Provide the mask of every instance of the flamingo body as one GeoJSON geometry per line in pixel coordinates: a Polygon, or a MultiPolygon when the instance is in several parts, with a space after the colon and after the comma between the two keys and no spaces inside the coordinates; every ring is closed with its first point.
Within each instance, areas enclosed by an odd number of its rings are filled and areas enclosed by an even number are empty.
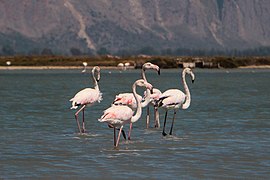
{"type": "Polygon", "coordinates": [[[134,112],[130,107],[126,106],[114,106],[114,105],[104,111],[104,113],[99,120],[101,122],[106,122],[116,127],[120,127],[125,124],[130,123],[131,117],[132,117],[134,112]]]}
{"type": "Polygon", "coordinates": [[[69,100],[72,101],[72,105],[71,109],[77,109],[79,106],[84,105],[91,105],[95,103],[96,102],[101,102],[102,98],[102,93],[98,92],[100,91],[92,88],[85,88],[77,93],[74,97],[69,100]]]}
{"type": "MultiPolygon", "coordinates": [[[[134,93],[121,93],[117,95],[116,94],[115,100],[113,102],[114,105],[126,105],[130,107],[130,108],[134,110],[135,108],[136,110],[137,106],[136,100],[133,94],[134,93]]],[[[142,98],[139,94],[138,96],[140,103],[142,100],[142,98]]]]}
{"type": "Polygon", "coordinates": [[[160,96],[159,108],[160,107],[167,109],[176,109],[180,108],[185,101],[186,97],[186,96],[181,90],[177,89],[170,89],[166,91],[160,96]]]}
{"type": "MultiPolygon", "coordinates": [[[[153,94],[150,95],[150,102],[153,106],[154,105],[157,103],[155,102],[159,100],[161,95],[162,95],[161,91],[159,89],[153,88],[153,94]]],[[[146,96],[146,90],[144,93],[145,96],[144,97],[146,96]]]]}

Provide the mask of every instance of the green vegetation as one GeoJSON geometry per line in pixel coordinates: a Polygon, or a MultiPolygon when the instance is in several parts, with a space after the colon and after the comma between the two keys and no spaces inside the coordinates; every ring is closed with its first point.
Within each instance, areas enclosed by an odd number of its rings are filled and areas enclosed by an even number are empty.
{"type": "Polygon", "coordinates": [[[82,56],[0,56],[0,66],[7,66],[5,62],[10,61],[12,66],[82,66],[82,62],[87,62],[89,66],[99,65],[100,66],[109,66],[114,67],[121,63],[128,62],[136,67],[140,68],[143,63],[148,61],[158,65],[162,68],[175,68],[180,67],[183,63],[188,62],[197,64],[208,64],[207,68],[236,68],[240,66],[265,65],[270,65],[270,57],[228,57],[224,56],[220,57],[202,57],[180,56],[136,56],[124,57],[110,56],[98,56],[94,57],[82,56]]]}

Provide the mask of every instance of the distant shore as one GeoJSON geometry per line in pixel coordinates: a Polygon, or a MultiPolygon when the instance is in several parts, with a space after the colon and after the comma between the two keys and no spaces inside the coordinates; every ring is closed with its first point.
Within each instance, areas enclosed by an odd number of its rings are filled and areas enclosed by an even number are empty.
{"type": "MultiPolygon", "coordinates": [[[[0,66],[0,70],[48,70],[52,69],[52,70],[56,69],[54,70],[69,69],[82,69],[83,71],[83,66],[0,66]]],[[[121,70],[121,68],[112,66],[100,66],[101,69],[117,69],[121,70]]],[[[92,67],[93,66],[89,66],[88,68],[87,66],[87,69],[91,69],[92,67]]],[[[135,69],[130,67],[129,67],[128,69],[135,69]]]]}
{"type": "Polygon", "coordinates": [[[256,68],[260,69],[264,69],[268,68],[266,69],[270,68],[270,65],[253,65],[249,66],[241,66],[237,68],[248,69],[255,69],[253,68],[257,69],[256,68]]]}
{"type": "MultiPolygon", "coordinates": [[[[0,66],[0,70],[55,70],[68,69],[83,69],[83,67],[81,66],[0,66]]],[[[244,69],[266,69],[270,68],[270,65],[252,65],[250,66],[240,66],[237,68],[244,69]]],[[[113,66],[100,66],[101,69],[116,69],[121,70],[121,68],[113,66]]],[[[91,69],[93,67],[91,66],[90,66],[86,68],[89,69],[87,68],[91,69]]],[[[129,69],[134,69],[133,67],[129,67],[129,69]]]]}
{"type": "Polygon", "coordinates": [[[167,69],[188,67],[205,68],[211,68],[215,69],[220,68],[269,68],[270,64],[270,56],[264,57],[225,57],[221,56],[213,57],[202,57],[184,56],[180,57],[168,56],[138,56],[122,57],[122,58],[115,56],[98,56],[94,57],[82,56],[0,56],[0,69],[65,69],[78,69],[83,68],[83,64],[87,64],[87,68],[90,68],[96,65],[98,65],[104,69],[120,69],[125,67],[132,68],[138,68],[140,69],[145,62],[150,62],[157,65],[163,69],[167,69]]]}

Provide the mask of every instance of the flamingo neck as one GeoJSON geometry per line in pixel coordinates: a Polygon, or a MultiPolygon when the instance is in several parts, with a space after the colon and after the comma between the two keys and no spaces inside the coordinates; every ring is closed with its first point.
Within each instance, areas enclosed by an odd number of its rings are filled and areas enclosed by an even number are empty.
{"type": "Polygon", "coordinates": [[[146,89],[146,95],[145,99],[143,103],[141,103],[141,105],[143,108],[147,106],[149,104],[150,100],[150,98],[151,94],[149,89],[146,89]]]}
{"type": "Polygon", "coordinates": [[[98,83],[95,76],[95,70],[93,69],[92,73],[92,77],[94,85],[95,90],[99,91],[99,88],[98,83]]]}
{"type": "Polygon", "coordinates": [[[137,107],[135,115],[133,115],[131,119],[131,123],[133,123],[137,121],[139,121],[137,120],[141,117],[142,111],[142,106],[140,101],[139,100],[139,96],[136,92],[136,84],[137,83],[133,84],[132,88],[133,92],[133,94],[135,98],[137,105],[137,107]]]}
{"type": "Polygon", "coordinates": [[[186,73],[184,70],[182,74],[182,80],[184,85],[185,95],[186,93],[186,98],[184,104],[182,105],[182,109],[187,109],[190,105],[191,101],[191,97],[189,89],[185,79],[186,73]]]}
{"type": "Polygon", "coordinates": [[[146,76],[145,73],[145,68],[143,66],[142,71],[142,79],[147,82],[146,76]]]}

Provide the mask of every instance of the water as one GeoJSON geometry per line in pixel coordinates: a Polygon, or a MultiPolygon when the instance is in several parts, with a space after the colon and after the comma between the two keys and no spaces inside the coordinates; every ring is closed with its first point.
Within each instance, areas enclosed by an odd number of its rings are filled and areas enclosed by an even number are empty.
{"type": "MultiPolygon", "coordinates": [[[[33,178],[68,178],[73,179],[78,178],[99,179],[103,178],[112,179],[142,178],[161,179],[246,179],[268,178],[270,174],[270,100],[269,96],[270,88],[270,70],[249,69],[233,70],[204,70],[194,69],[196,77],[194,85],[190,83],[190,78],[186,78],[191,89],[192,101],[189,109],[178,111],[172,136],[163,137],[161,133],[162,129],[154,129],[152,120],[150,129],[145,129],[145,109],[141,119],[134,126],[131,142],[122,140],[118,149],[113,149],[113,131],[104,124],[97,121],[104,109],[108,108],[116,93],[123,92],[131,92],[131,84],[140,77],[140,70],[134,70],[120,72],[116,70],[102,70],[100,88],[103,93],[103,102],[88,108],[85,113],[88,133],[84,135],[78,135],[74,117],[74,110],[70,110],[70,104],[69,100],[78,90],[93,85],[88,74],[82,74],[77,70],[22,70],[0,71],[0,95],[1,99],[0,108],[0,121],[1,125],[0,138],[0,178],[4,179],[33,178]]],[[[176,70],[162,70],[160,77],[154,72],[147,72],[148,81],[158,88],[163,91],[169,88],[178,88],[183,89],[180,79],[180,69],[176,70]]],[[[166,131],[168,133],[173,113],[170,112],[166,131]]],[[[163,126],[164,111],[160,110],[161,125],[163,126]]],[[[129,127],[125,127],[126,132],[129,127]]]]}

